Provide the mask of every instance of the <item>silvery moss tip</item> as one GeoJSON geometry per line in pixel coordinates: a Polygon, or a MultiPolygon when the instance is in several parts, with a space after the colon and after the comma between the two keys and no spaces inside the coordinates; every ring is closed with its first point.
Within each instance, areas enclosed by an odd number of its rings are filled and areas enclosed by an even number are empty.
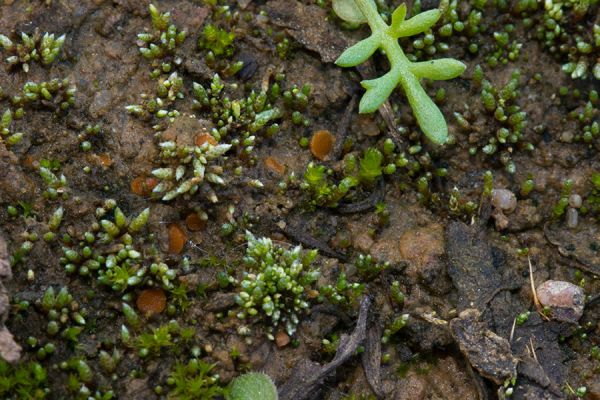
{"type": "Polygon", "coordinates": [[[227,400],[277,400],[278,398],[277,389],[270,377],[264,373],[256,372],[250,372],[235,378],[230,385],[229,392],[227,396],[226,395],[227,400]]]}

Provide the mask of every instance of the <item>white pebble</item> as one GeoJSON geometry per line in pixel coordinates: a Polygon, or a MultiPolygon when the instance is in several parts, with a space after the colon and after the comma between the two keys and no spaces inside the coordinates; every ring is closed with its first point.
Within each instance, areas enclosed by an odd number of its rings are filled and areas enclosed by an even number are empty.
{"type": "Polygon", "coordinates": [[[550,309],[552,318],[561,321],[575,323],[580,319],[583,314],[585,299],[583,289],[578,286],[568,282],[562,281],[548,280],[537,287],[536,291],[538,299],[543,306],[550,309]]]}
{"type": "Polygon", "coordinates": [[[573,228],[577,227],[578,223],[578,213],[577,209],[569,207],[566,213],[566,221],[567,225],[569,228],[573,228]]]}
{"type": "Polygon", "coordinates": [[[569,197],[569,205],[574,208],[580,208],[582,204],[582,199],[580,195],[576,194],[571,194],[569,197]]]}
{"type": "Polygon", "coordinates": [[[507,213],[514,211],[517,205],[517,200],[515,194],[511,191],[507,189],[492,189],[492,205],[496,208],[501,210],[507,213]]]}

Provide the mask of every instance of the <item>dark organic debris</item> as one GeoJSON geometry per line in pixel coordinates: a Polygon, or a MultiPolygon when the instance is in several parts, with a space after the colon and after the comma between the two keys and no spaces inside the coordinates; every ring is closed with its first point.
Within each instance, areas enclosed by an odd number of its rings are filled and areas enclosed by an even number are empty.
{"type": "MultiPolygon", "coordinates": [[[[559,387],[549,378],[544,369],[536,359],[530,356],[526,355],[521,357],[517,371],[519,379],[511,399],[524,399],[539,400],[537,399],[553,400],[564,399],[565,397],[561,392],[559,387]]],[[[503,390],[501,388],[499,392],[503,390]]]]}
{"type": "Polygon", "coordinates": [[[343,261],[347,261],[347,256],[332,249],[329,246],[310,235],[301,227],[297,227],[286,224],[284,228],[281,229],[283,233],[291,239],[307,247],[319,250],[322,254],[331,257],[339,259],[343,261]]]}
{"type": "Polygon", "coordinates": [[[483,231],[477,226],[468,226],[461,222],[454,221],[449,223],[446,231],[447,243],[446,248],[449,262],[448,272],[459,295],[459,311],[474,307],[480,310],[484,309],[486,304],[498,288],[503,286],[501,276],[493,265],[492,251],[490,246],[483,236],[483,231]]]}
{"type": "Polygon", "coordinates": [[[579,264],[580,268],[590,273],[600,276],[600,233],[597,226],[592,224],[580,225],[576,231],[563,227],[545,224],[544,229],[544,233],[548,241],[557,247],[559,252],[563,256],[576,260],[579,264]]]}
{"type": "Polygon", "coordinates": [[[518,361],[512,354],[508,340],[497,335],[489,329],[486,323],[479,320],[480,312],[475,309],[468,309],[459,313],[459,317],[452,320],[450,324],[451,331],[462,352],[469,361],[472,366],[478,370],[481,375],[500,385],[516,376],[517,372],[517,365],[518,361]]]}
{"type": "Polygon", "coordinates": [[[371,388],[378,398],[383,399],[387,397],[381,382],[381,347],[382,325],[382,321],[377,321],[368,329],[365,345],[365,350],[362,354],[361,359],[364,372],[368,382],[371,388]]]}
{"type": "Polygon", "coordinates": [[[366,330],[367,318],[372,300],[367,296],[361,300],[358,320],[355,328],[351,335],[342,335],[340,339],[338,348],[334,359],[329,363],[322,366],[314,362],[307,361],[295,367],[295,372],[293,376],[279,388],[279,396],[280,400],[297,400],[312,399],[315,391],[324,378],[337,368],[346,362],[350,357],[354,356],[358,347],[366,339],[366,330]]]}
{"type": "Polygon", "coordinates": [[[286,32],[306,48],[319,54],[323,62],[330,63],[334,62],[343,51],[348,47],[348,43],[335,27],[327,21],[327,11],[316,5],[306,5],[294,0],[276,0],[267,2],[267,10],[273,21],[276,25],[286,28],[286,32]]]}

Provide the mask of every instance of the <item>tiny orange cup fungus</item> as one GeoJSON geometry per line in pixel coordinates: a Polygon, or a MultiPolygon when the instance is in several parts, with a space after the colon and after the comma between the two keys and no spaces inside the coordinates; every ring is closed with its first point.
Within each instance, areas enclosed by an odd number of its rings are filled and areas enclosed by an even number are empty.
{"type": "Polygon", "coordinates": [[[310,148],[311,152],[314,156],[320,160],[324,160],[328,156],[332,150],[335,142],[335,137],[327,130],[319,130],[314,133],[310,141],[310,148]]]}
{"type": "Polygon", "coordinates": [[[177,223],[173,223],[168,225],[168,230],[169,244],[168,249],[169,253],[180,254],[184,247],[187,241],[187,236],[185,232],[181,226],[177,223]]]}
{"type": "Polygon", "coordinates": [[[136,303],[137,307],[141,312],[147,316],[154,314],[158,314],[162,312],[166,307],[166,296],[164,290],[160,288],[151,288],[143,290],[137,298],[136,303]]]}

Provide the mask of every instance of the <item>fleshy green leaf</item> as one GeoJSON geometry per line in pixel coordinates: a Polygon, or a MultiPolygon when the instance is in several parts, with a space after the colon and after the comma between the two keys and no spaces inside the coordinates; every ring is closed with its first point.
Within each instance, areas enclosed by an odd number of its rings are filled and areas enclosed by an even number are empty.
{"type": "Polygon", "coordinates": [[[440,11],[437,9],[433,9],[419,14],[403,22],[398,26],[392,26],[390,33],[395,37],[403,37],[412,36],[423,32],[429,29],[437,22],[441,15],[440,11]]]}
{"type": "Polygon", "coordinates": [[[386,100],[397,85],[397,73],[391,71],[381,77],[376,79],[362,81],[361,84],[366,90],[366,92],[361,99],[359,106],[359,113],[370,113],[376,111],[382,103],[386,100]]]}
{"type": "Polygon", "coordinates": [[[333,0],[332,5],[333,9],[337,16],[345,21],[356,24],[366,23],[367,21],[366,17],[362,13],[354,1],[355,0],[333,0]]]}
{"type": "Polygon", "coordinates": [[[413,112],[421,129],[428,138],[433,142],[440,145],[447,141],[448,131],[445,120],[440,110],[430,98],[419,83],[418,79],[411,74],[407,74],[402,77],[401,82],[413,112]]]}
{"type": "Polygon", "coordinates": [[[466,68],[466,65],[457,60],[449,58],[445,58],[443,59],[439,59],[421,62],[410,63],[409,67],[410,71],[418,78],[426,78],[434,80],[448,80],[460,76],[466,68]]]}
{"type": "Polygon", "coordinates": [[[344,51],[335,62],[337,66],[346,67],[352,67],[360,64],[367,60],[377,49],[380,45],[380,39],[373,35],[357,43],[344,51]]]}

